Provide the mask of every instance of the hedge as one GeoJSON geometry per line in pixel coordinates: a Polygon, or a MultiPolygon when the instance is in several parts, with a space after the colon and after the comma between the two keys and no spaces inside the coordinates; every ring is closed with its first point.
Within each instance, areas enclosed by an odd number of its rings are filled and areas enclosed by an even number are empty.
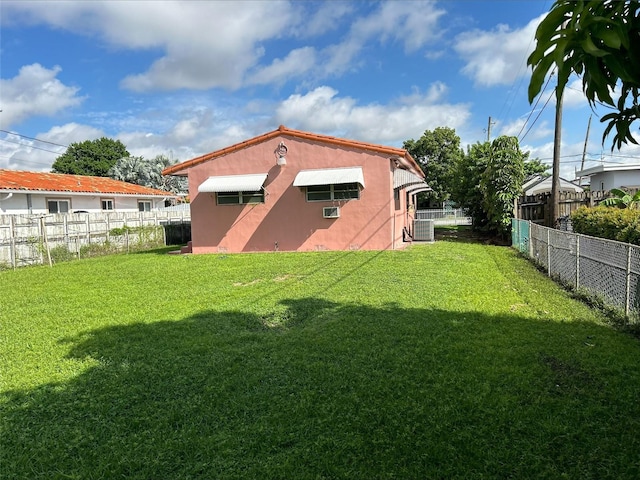
{"type": "Polygon", "coordinates": [[[622,209],[614,207],[608,207],[600,206],[595,208],[581,207],[572,213],[570,218],[574,232],[591,236],[619,241],[636,245],[640,245],[640,210],[634,209],[622,209]]]}

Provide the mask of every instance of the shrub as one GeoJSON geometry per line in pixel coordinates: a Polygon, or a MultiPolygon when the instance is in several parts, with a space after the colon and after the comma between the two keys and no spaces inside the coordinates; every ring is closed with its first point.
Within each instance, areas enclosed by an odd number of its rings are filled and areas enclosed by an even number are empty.
{"type": "Polygon", "coordinates": [[[117,248],[110,242],[107,241],[103,243],[92,243],[84,245],[80,247],[80,257],[82,258],[95,257],[113,254],[117,252],[117,248]]]}
{"type": "Polygon", "coordinates": [[[575,211],[571,215],[571,220],[574,232],[581,234],[640,245],[640,210],[611,208],[599,206],[594,208],[582,207],[575,211]]]}
{"type": "Polygon", "coordinates": [[[50,249],[49,252],[51,259],[53,263],[58,263],[72,260],[76,258],[74,254],[70,251],[68,249],[65,245],[59,245],[50,249]]]}
{"type": "Polygon", "coordinates": [[[109,235],[112,236],[120,236],[124,235],[128,233],[130,234],[135,232],[137,228],[135,227],[130,227],[126,225],[118,228],[114,228],[109,231],[109,235]]]}

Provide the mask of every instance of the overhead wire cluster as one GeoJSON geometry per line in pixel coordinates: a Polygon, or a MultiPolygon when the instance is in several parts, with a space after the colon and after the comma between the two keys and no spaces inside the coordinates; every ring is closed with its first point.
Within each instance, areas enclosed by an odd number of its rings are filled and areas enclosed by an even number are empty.
{"type": "MultiPolygon", "coordinates": [[[[61,144],[24,135],[16,132],[0,129],[0,132],[9,135],[18,137],[32,141],[39,142],[46,145],[50,145],[67,149],[68,145],[61,144]]],[[[54,150],[31,144],[26,144],[6,137],[4,138],[0,138],[0,141],[18,145],[58,155],[63,153],[59,150],[54,150]]],[[[21,162],[39,167],[50,167],[51,163],[46,163],[20,158],[13,156],[0,155],[0,157],[10,160],[16,160],[21,162]]]]}

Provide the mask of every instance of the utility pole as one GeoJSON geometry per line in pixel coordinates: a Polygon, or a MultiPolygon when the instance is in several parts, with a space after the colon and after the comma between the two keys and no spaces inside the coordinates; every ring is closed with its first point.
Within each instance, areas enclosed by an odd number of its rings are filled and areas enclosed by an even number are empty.
{"type": "Polygon", "coordinates": [[[556,107],[555,122],[554,145],[553,159],[552,182],[552,191],[551,195],[552,199],[552,215],[550,227],[555,228],[560,215],[559,201],[560,185],[559,171],[560,167],[561,130],[562,125],[562,114],[563,92],[556,89],[556,107]]]}
{"type": "MultiPolygon", "coordinates": [[[[588,140],[592,115],[590,115],[587,128],[586,135],[583,152],[580,171],[584,170],[584,165],[586,154],[588,140]]],[[[582,184],[582,176],[580,176],[579,179],[579,186],[583,185],[582,184]]]]}
{"type": "Polygon", "coordinates": [[[491,130],[491,125],[496,123],[494,122],[492,122],[492,118],[490,115],[488,119],[487,136],[487,142],[490,142],[491,130]]]}

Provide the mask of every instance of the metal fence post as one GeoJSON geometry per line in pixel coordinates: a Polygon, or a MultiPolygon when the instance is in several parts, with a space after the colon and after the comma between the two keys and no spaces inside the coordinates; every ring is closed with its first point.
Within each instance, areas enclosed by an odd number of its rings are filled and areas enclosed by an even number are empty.
{"type": "Polygon", "coordinates": [[[575,234],[576,240],[576,286],[576,290],[578,290],[580,285],[579,286],[580,272],[580,236],[579,234],[575,234]]]}
{"type": "Polygon", "coordinates": [[[10,245],[10,254],[11,262],[13,269],[16,269],[17,265],[16,244],[15,239],[16,235],[15,234],[15,220],[14,216],[9,216],[9,223],[10,245]]]}
{"type": "Polygon", "coordinates": [[[548,276],[551,277],[551,253],[550,232],[551,228],[547,228],[547,262],[548,276]]]}
{"type": "Polygon", "coordinates": [[[627,245],[627,256],[626,279],[626,288],[625,309],[625,313],[628,317],[630,309],[631,284],[631,245],[627,245]]]}

